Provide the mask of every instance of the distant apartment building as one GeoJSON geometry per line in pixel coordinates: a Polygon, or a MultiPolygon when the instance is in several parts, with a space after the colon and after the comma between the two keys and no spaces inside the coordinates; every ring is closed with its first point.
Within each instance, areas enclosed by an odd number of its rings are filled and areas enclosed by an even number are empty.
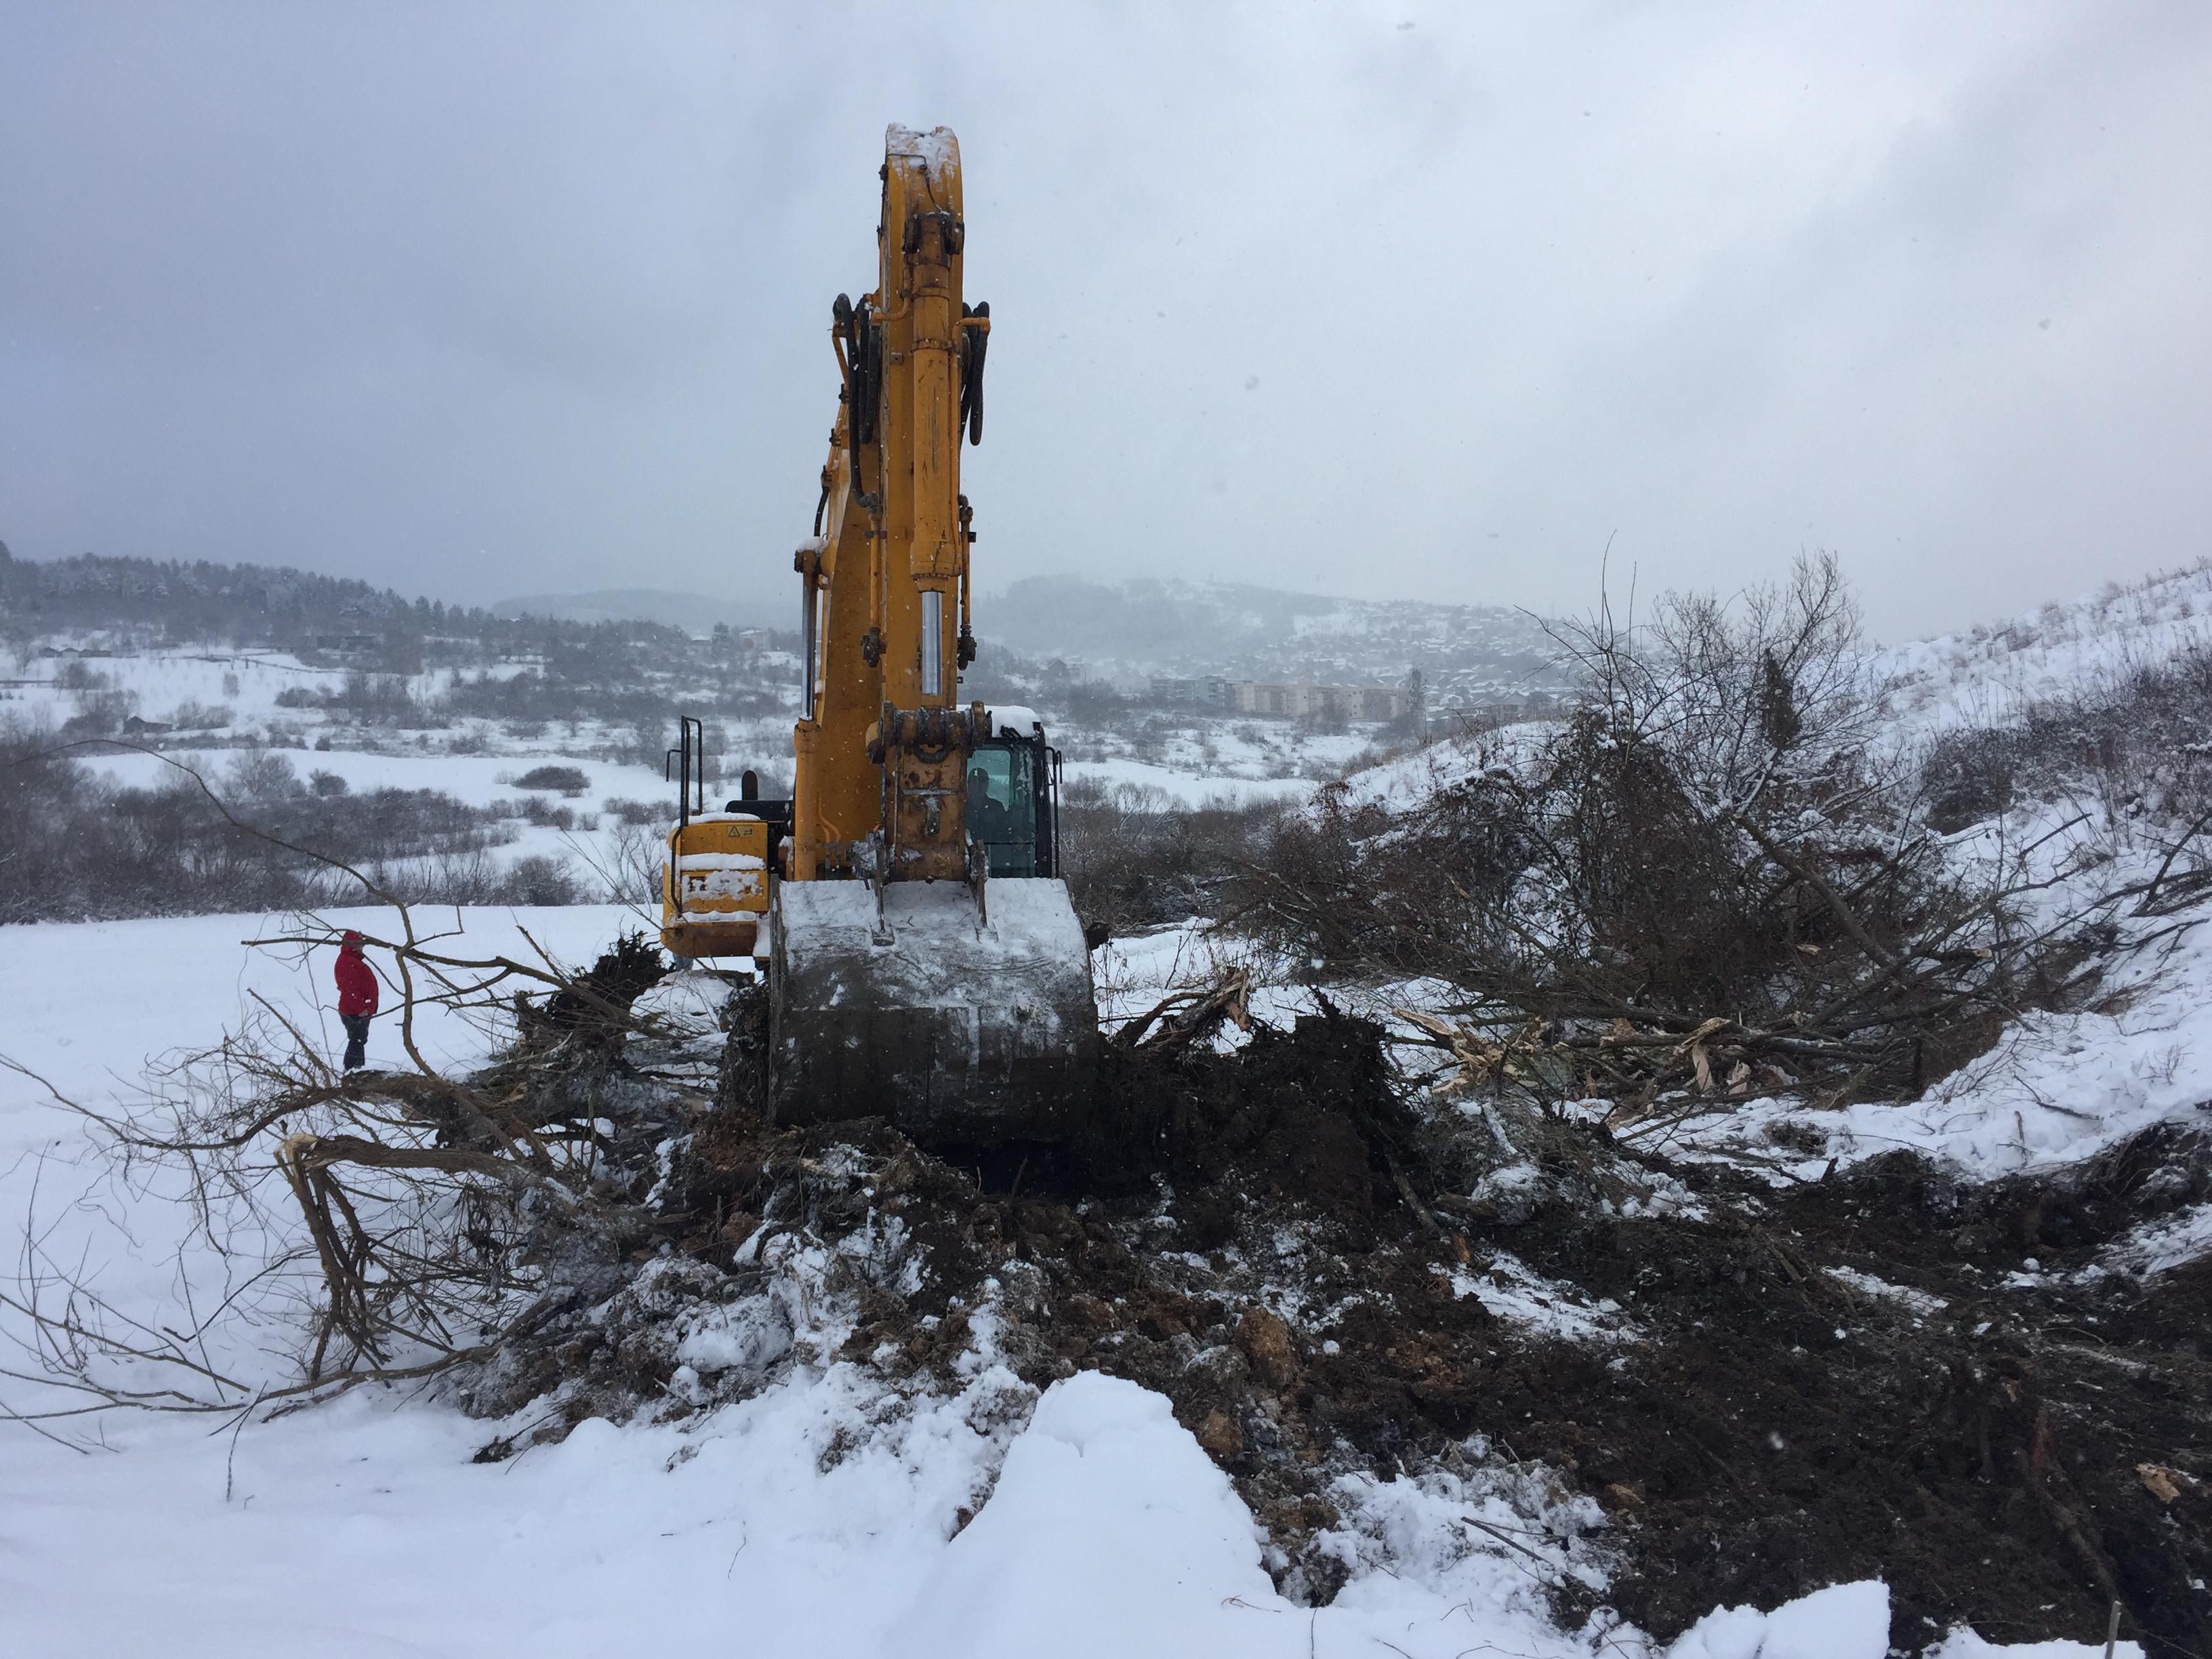
{"type": "Polygon", "coordinates": [[[1297,718],[1316,718],[1353,723],[1385,722],[1404,718],[1410,706],[1410,694],[1405,688],[1279,684],[1239,680],[1227,684],[1230,704],[1237,713],[1297,718]]]}
{"type": "Polygon", "coordinates": [[[1231,706],[1230,682],[1218,675],[1188,678],[1155,676],[1149,680],[1148,691],[1153,701],[1225,710],[1231,706]]]}
{"type": "Polygon", "coordinates": [[[1123,697],[1141,698],[1150,694],[1154,680],[1148,675],[1114,671],[1111,667],[1100,667],[1080,657],[1054,658],[1043,665],[1047,685],[1097,688],[1123,697]]]}

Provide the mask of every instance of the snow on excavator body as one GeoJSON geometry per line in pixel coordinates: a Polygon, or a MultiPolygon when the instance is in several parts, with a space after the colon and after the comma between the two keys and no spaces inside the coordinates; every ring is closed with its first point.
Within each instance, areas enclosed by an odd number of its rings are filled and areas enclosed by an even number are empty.
{"type": "MultiPolygon", "coordinates": [[[[964,224],[958,144],[946,128],[921,135],[894,125],[885,135],[878,288],[855,303],[839,295],[830,331],[842,385],[811,536],[794,556],[802,589],[802,716],[793,729],[793,793],[790,802],[731,802],[767,826],[770,1031],[764,1098],[777,1122],[823,1122],[880,1115],[931,1145],[1061,1139],[1086,1112],[1099,1048],[1095,994],[1085,939],[1056,864],[1056,756],[1032,713],[959,703],[959,672],[972,661],[970,558],[974,510],[959,487],[963,441],[980,442],[990,308],[963,299],[964,224]]],[[[671,882],[696,854],[671,840],[671,882]]],[[[690,937],[744,922],[696,920],[690,937]]]]}

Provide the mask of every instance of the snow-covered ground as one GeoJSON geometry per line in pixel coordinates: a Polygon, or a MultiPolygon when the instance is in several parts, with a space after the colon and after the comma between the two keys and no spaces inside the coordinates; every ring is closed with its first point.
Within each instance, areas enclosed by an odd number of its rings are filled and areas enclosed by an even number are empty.
{"type": "MultiPolygon", "coordinates": [[[[280,706],[276,699],[287,690],[317,694],[338,690],[346,680],[343,672],[315,670],[285,653],[254,653],[211,650],[178,650],[91,658],[82,665],[112,682],[115,689],[137,696],[143,719],[164,722],[183,704],[228,711],[234,725],[297,718],[300,712],[280,706]]],[[[64,664],[58,659],[34,659],[24,665],[25,678],[44,683],[15,687],[5,706],[32,719],[44,717],[58,726],[74,709],[74,694],[52,682],[64,664]]],[[[51,639],[56,648],[81,648],[88,642],[81,636],[57,635],[51,639]]],[[[422,676],[411,684],[422,690],[422,676]]]]}
{"type": "MultiPolygon", "coordinates": [[[[52,1425],[88,1451],[17,1429],[0,1438],[0,1652],[33,1654],[568,1655],[689,1650],[841,1655],[1301,1655],[1391,1651],[1437,1659],[1476,1649],[1556,1656],[1648,1651],[1632,1631],[1553,1628],[1539,1592],[1548,1575],[1595,1571],[1574,1536],[1595,1514],[1560,1510],[1522,1553],[1474,1546],[1458,1516],[1525,1529],[1529,1503],[1460,1483],[1367,1480],[1341,1494],[1351,1583],[1328,1608],[1296,1607],[1274,1592],[1250,1514],[1158,1395],[1086,1372],[1036,1395],[981,1352],[957,1395],[891,1397],[842,1364],[802,1367],[759,1396],[678,1427],[585,1424],[565,1440],[497,1463],[471,1461],[501,1425],[398,1389],[368,1389],[273,1421],[137,1414],[52,1425]]],[[[127,1103],[176,1051],[203,1046],[262,1003],[328,1036],[328,963],[246,947],[285,919],[225,916],[0,930],[1,1051],[21,1068],[0,1073],[0,1206],[37,1217],[49,1253],[84,1266],[118,1304],[167,1319],[183,1286],[221,1280],[158,1191],[125,1192],[89,1158],[87,1126],[46,1087],[98,1110],[127,1103]]],[[[1771,1613],[1717,1611],[1672,1647],[1680,1659],[1759,1655],[1877,1659],[1887,1651],[1887,1598],[1878,1584],[1844,1585],[1771,1613]]],[[[454,954],[548,953],[584,961],[629,920],[618,908],[451,914],[454,954]]],[[[268,1329],[217,1359],[255,1386],[287,1381],[285,1333],[268,1329]]],[[[1121,945],[1121,983],[1168,977],[1178,943],[1121,945]]],[[[424,1035],[450,1060],[483,1053],[485,1035],[452,1019],[424,1035]]],[[[1503,1302],[1545,1291],[1492,1278],[1468,1292],[1503,1302]]],[[[341,912],[325,919],[373,928],[389,918],[341,912]]],[[[8,1380],[0,1397],[30,1404],[37,1389],[8,1380]]]]}
{"type": "Polygon", "coordinates": [[[1096,762],[1067,762],[1063,769],[1066,782],[1092,781],[1109,790],[1133,789],[1141,799],[1185,808],[1224,805],[1243,805],[1262,800],[1303,800],[1312,793],[1313,781],[1302,778],[1242,776],[1218,771],[1193,771],[1122,759],[1096,762]]]}
{"type": "MultiPolygon", "coordinates": [[[[289,949],[248,950],[244,941],[295,931],[290,917],[248,914],[0,928],[0,1054],[44,1078],[63,1095],[88,1104],[123,1099],[144,1084],[149,1066],[162,1057],[208,1047],[264,1003],[342,1049],[327,961],[302,963],[289,949]]],[[[495,910],[420,908],[416,916],[424,933],[448,933],[454,951],[538,959],[538,951],[568,966],[588,963],[623,927],[637,926],[632,913],[618,905],[495,910]]],[[[22,1138],[76,1127],[74,1119],[38,1105],[46,1094],[18,1074],[0,1073],[0,1149],[32,1144],[22,1138]]],[[[467,1064],[486,1053],[487,1035],[439,1009],[425,1009],[417,1030],[427,1056],[438,1064],[467,1064]]],[[[318,913],[331,925],[374,932],[392,927],[392,911],[371,908],[318,913]]]]}
{"type": "MultiPolygon", "coordinates": [[[[1540,1592],[1561,1574],[1602,1575],[1601,1516],[1462,1481],[1362,1479],[1339,1493],[1348,1585],[1328,1608],[1294,1607],[1274,1591],[1250,1512],[1158,1395],[1086,1372],[1037,1394],[992,1359],[986,1337],[952,1393],[896,1395],[836,1361],[801,1365],[754,1398],[676,1425],[584,1424],[562,1442],[479,1464],[475,1450],[529,1424],[474,1421],[434,1396],[372,1388],[274,1420],[133,1413],[9,1429],[0,1450],[0,1654],[427,1655],[708,1651],[873,1655],[1099,1654],[1640,1656],[1659,1651],[1630,1629],[1558,1630],[1540,1592]],[[1465,1522],[1522,1529],[1508,1550],[1465,1522]]],[[[164,1190],[118,1176],[92,1155],[97,1131],[61,1100],[112,1112],[161,1087],[174,1058],[271,1009],[325,1043],[334,1036],[326,960],[246,947],[284,919],[219,916],[0,930],[0,1207],[123,1308],[155,1322],[227,1279],[164,1190]]],[[[1676,1154],[1748,1159],[1784,1182],[1904,1145],[1981,1176],[2070,1162],[2159,1121],[2203,1123],[2212,1081],[2211,908],[2125,921],[2093,1006],[2021,1020],[1986,1054],[1912,1103],[1814,1114],[1792,1102],[1753,1102],[1671,1130],[1676,1154]]],[[[2017,628],[1893,653],[1900,720],[1975,719],[2187,644],[2212,585],[2200,573],[2039,615],[2017,628]]],[[[1842,1584],[1772,1612],[1719,1608],[1664,1650],[1674,1659],[1883,1659],[1889,1640],[1887,1592],[1842,1584]]],[[[1315,1006],[1293,963],[1259,960],[1188,927],[1112,942],[1094,963],[1109,1023],[1235,961],[1254,971],[1253,1014],[1281,1023],[1315,1006]]],[[[551,738],[524,754],[295,752],[362,788],[432,786],[479,802],[513,793],[501,775],[553,757],[585,767],[584,805],[666,793],[650,769],[568,754],[551,738]]],[[[584,962],[635,918],[616,906],[450,913],[458,954],[531,953],[584,962]]],[[[1452,1285],[1498,1314],[1597,1343],[1634,1340],[1622,1310],[1564,1304],[1556,1287],[1502,1256],[1452,1285]]],[[[1217,750],[1212,766],[1072,760],[1070,775],[1157,788],[1177,801],[1311,787],[1217,750]]],[[[144,702],[222,701],[268,720],[298,665],[178,663],[145,670],[144,702]]],[[[1410,757],[1352,778],[1354,797],[1401,806],[1522,738],[1510,731],[1410,757]]],[[[2202,1207],[2170,1217],[2105,1253],[2114,1268],[2155,1273],[2212,1248],[2202,1207]]],[[[294,1331],[268,1322],[231,1336],[219,1368],[257,1388],[289,1382],[294,1331]]],[[[423,1033],[439,1058],[465,1065],[491,1036],[450,1018],[423,1033]]],[[[1942,1659],[2005,1652],[2087,1659],[2087,1644],[2000,1650],[1960,1631],[1942,1659]]],[[[2147,843],[2096,867],[2094,880],[2118,884],[2156,855],[2147,843]]],[[[0,1376],[0,1402],[50,1404],[35,1382],[0,1376]]],[[[155,762],[116,756],[98,763],[133,782],[155,762]]],[[[1394,987],[1368,1012],[1423,997],[1394,987]]]]}
{"type": "MultiPolygon", "coordinates": [[[[612,797],[665,803],[673,817],[675,786],[663,781],[659,769],[562,754],[477,756],[341,750],[320,752],[283,751],[303,778],[311,769],[328,771],[343,779],[353,793],[381,788],[437,790],[477,807],[533,793],[554,805],[566,804],[586,817],[596,815],[603,799],[612,797]],[[514,781],[533,767],[549,763],[578,769],[589,781],[573,799],[556,792],[523,790],[514,781]]],[[[159,787],[176,773],[168,758],[142,752],[88,753],[81,763],[131,787],[159,787]]],[[[169,757],[199,772],[220,788],[223,767],[237,751],[183,750],[166,750],[169,757]]]]}
{"type": "Polygon", "coordinates": [[[1877,652],[1870,668],[1881,684],[1886,714],[1917,732],[1936,732],[1959,726],[2002,722],[2042,700],[2109,690],[2132,669],[2164,661],[2186,647],[2212,641],[2212,562],[2202,562],[2129,586],[2116,584],[2072,601],[2044,605],[2009,623],[1877,652]]]}

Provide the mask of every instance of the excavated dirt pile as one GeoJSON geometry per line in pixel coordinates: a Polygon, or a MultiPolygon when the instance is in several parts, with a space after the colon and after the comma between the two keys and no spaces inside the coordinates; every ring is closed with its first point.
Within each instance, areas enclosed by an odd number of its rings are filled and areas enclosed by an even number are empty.
{"type": "Polygon", "coordinates": [[[1588,1538],[1610,1582],[1547,1569],[1545,1553],[1470,1519],[1468,1547],[1522,1554],[1571,1624],[1603,1604],[1662,1638],[1722,1604],[1771,1604],[1829,1583],[1878,1574],[1892,1587],[1894,1646],[1915,1652],[1962,1621],[1994,1640],[2101,1637],[2113,1598],[2153,1653],[2212,1656],[2211,1262],[2147,1273],[2091,1267],[2112,1240],[2212,1197],[2212,1145],[2204,1135],[2154,1132],[2061,1179],[1966,1186],[1903,1154],[1780,1188],[1734,1165],[1632,1156],[1599,1127],[1406,1094],[1372,1024],[1329,1011],[1224,1054],[1196,1045],[1115,1056],[1091,1133],[1075,1148],[925,1152],[879,1120],[807,1131],[772,1129],[745,1105],[750,1015],[738,1003],[723,1102],[665,1134],[638,1133],[634,1187],[663,1219],[628,1264],[602,1264],[472,1388],[487,1416],[550,1401],[531,1436],[552,1438],[590,1414],[684,1416],[763,1386],[780,1365],[848,1361],[906,1390],[953,1386],[983,1349],[1031,1385],[1095,1368],[1158,1389],[1243,1493],[1273,1540],[1267,1561],[1287,1594],[1326,1601],[1348,1571],[1340,1530],[1347,1480],[1510,1468],[1604,1524],[1588,1538]],[[778,1262],[818,1264],[805,1312],[769,1307],[778,1262]],[[746,1311],[708,1369],[696,1336],[701,1305],[746,1311]]]}

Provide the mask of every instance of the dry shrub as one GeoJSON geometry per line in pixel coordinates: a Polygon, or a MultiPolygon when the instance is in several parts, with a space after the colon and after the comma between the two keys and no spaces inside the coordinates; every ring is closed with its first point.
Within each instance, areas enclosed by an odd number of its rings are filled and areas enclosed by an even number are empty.
{"type": "Polygon", "coordinates": [[[541,764],[525,772],[514,780],[515,787],[525,789],[556,792],[572,796],[582,793],[589,786],[589,776],[580,768],[572,765],[541,764]]]}
{"type": "Polygon", "coordinates": [[[2069,696],[2039,699],[2014,718],[1947,732],[1929,745],[1919,763],[1931,824],[1947,834],[1994,817],[2021,798],[2091,807],[2111,826],[2141,818],[2161,825],[2189,821],[2212,809],[2212,760],[2203,735],[2212,726],[2212,643],[2199,641],[2160,662],[2128,664],[2069,696]]]}
{"type": "Polygon", "coordinates": [[[1323,791],[1313,811],[1285,823],[1247,883],[1243,913],[1259,928],[1343,976],[1442,979],[1464,994],[1456,1054],[1549,1100],[1598,1093],[1650,1104],[1662,1089],[1738,1096],[1816,1080],[1834,1087],[1911,1087],[1923,1078],[1926,1043],[1989,1011],[2037,946],[2010,934],[2002,894],[1963,882],[1919,816],[1909,780],[1884,769],[1857,682],[1857,613],[1832,559],[1801,560],[1790,581],[1725,605],[1708,598],[1668,596],[1646,629],[1617,626],[1607,612],[1559,636],[1584,680],[1584,701],[1562,726],[1398,814],[1353,801],[1346,787],[1323,791]]]}
{"type": "Polygon", "coordinates": [[[1227,798],[1185,809],[1158,788],[1125,784],[1109,787],[1078,779],[1063,790],[1059,821],[1061,869],[1078,913],[1087,927],[1116,935],[1218,913],[1242,867],[1261,854],[1285,809],[1274,801],[1239,804],[1227,798]]]}

